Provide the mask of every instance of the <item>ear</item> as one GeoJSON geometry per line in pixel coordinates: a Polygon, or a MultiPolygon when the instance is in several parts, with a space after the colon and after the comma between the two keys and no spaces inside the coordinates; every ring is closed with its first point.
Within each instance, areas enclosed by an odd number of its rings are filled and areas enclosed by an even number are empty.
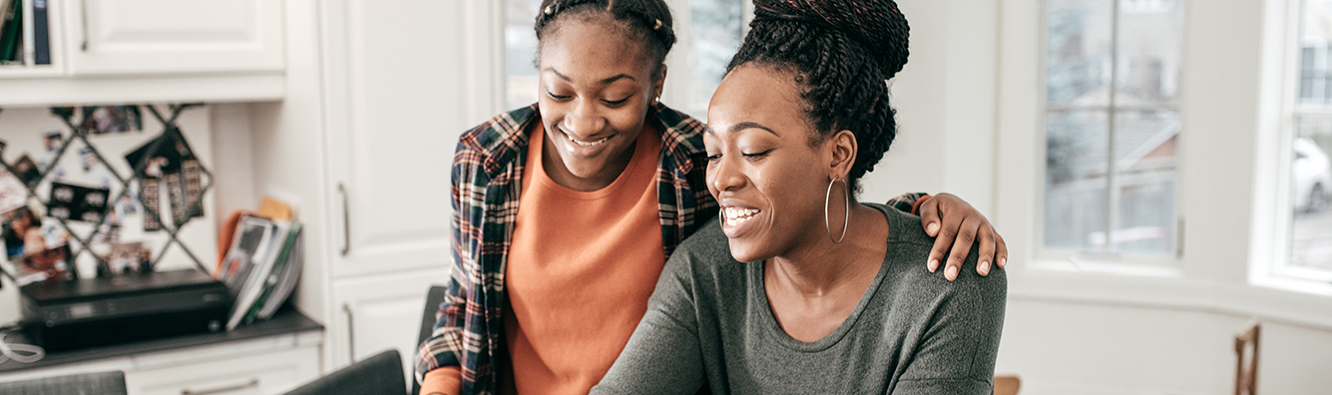
{"type": "MultiPolygon", "coordinates": [[[[659,100],[664,90],[664,82],[666,79],[668,66],[662,63],[658,74],[655,79],[652,90],[652,94],[651,99],[659,102],[659,100]]],[[[648,102],[652,104],[652,101],[648,102]]]]}
{"type": "Polygon", "coordinates": [[[856,156],[858,151],[858,143],[854,134],[848,130],[842,130],[827,138],[824,144],[824,148],[828,159],[828,169],[830,177],[842,180],[845,180],[856,160],[856,156]]]}

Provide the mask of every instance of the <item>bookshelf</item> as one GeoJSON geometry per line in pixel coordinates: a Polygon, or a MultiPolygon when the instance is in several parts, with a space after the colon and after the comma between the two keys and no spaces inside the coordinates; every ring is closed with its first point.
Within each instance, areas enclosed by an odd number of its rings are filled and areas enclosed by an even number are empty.
{"type": "Polygon", "coordinates": [[[0,79],[9,78],[28,78],[58,76],[64,74],[58,63],[60,30],[58,26],[59,18],[56,12],[58,1],[48,0],[0,0],[0,79]]]}

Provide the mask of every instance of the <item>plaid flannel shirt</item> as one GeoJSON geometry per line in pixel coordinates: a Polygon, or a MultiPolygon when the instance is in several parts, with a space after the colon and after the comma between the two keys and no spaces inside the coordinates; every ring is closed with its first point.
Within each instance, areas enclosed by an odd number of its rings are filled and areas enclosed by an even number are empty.
{"type": "MultiPolygon", "coordinates": [[[[495,117],[465,133],[458,143],[452,171],[453,233],[453,264],[446,297],[440,308],[431,338],[417,347],[415,377],[422,382],[426,372],[444,366],[460,366],[463,394],[495,394],[498,377],[495,367],[508,365],[502,311],[505,301],[505,268],[516,219],[532,122],[541,121],[536,104],[495,117]]],[[[702,140],[704,124],[686,115],[657,103],[648,118],[660,133],[663,141],[657,172],[659,209],[664,254],[668,257],[681,242],[717,213],[718,207],[705,185],[706,157],[702,140]]],[[[888,202],[891,207],[910,213],[924,194],[914,193],[900,196],[888,202]]]]}
{"type": "MultiPolygon", "coordinates": [[[[446,298],[440,309],[432,336],[417,350],[416,379],[422,381],[426,372],[442,366],[461,366],[463,394],[494,394],[497,386],[496,366],[507,366],[502,310],[505,303],[505,268],[516,219],[532,122],[540,122],[539,108],[532,105],[496,117],[465,133],[459,140],[452,170],[453,232],[453,264],[446,298]]],[[[658,104],[650,112],[647,120],[660,132],[663,141],[656,174],[663,247],[666,256],[708,219],[717,214],[717,206],[705,186],[706,156],[702,140],[704,125],[691,117],[658,104]]]]}

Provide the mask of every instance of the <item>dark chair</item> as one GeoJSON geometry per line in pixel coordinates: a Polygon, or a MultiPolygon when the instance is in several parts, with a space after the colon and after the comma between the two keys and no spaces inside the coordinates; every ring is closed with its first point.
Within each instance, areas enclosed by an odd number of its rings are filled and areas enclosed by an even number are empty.
{"type": "Polygon", "coordinates": [[[62,376],[0,383],[0,394],[51,395],[121,395],[128,394],[123,372],[113,371],[62,376]]]}
{"type": "MultiPolygon", "coordinates": [[[[437,285],[431,287],[427,293],[417,345],[424,343],[430,337],[436,322],[435,315],[446,296],[447,287],[437,285]]],[[[412,378],[412,395],[419,394],[421,385],[412,378]]],[[[415,365],[413,360],[413,366],[415,365]]]]}
{"type": "Polygon", "coordinates": [[[402,368],[401,359],[397,350],[388,350],[379,354],[357,362],[287,393],[287,395],[370,395],[374,394],[401,395],[407,393],[402,368]]]}

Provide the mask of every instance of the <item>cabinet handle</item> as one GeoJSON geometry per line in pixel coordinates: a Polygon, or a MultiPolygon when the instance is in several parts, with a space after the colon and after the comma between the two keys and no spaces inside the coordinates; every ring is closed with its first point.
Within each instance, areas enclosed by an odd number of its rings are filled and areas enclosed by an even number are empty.
{"type": "Polygon", "coordinates": [[[88,13],[87,0],[81,0],[81,13],[82,35],[81,52],[87,52],[89,44],[88,21],[88,13]]]}
{"type": "Polygon", "coordinates": [[[342,307],[347,316],[347,323],[348,338],[349,340],[348,345],[350,361],[354,363],[356,361],[354,343],[355,345],[354,328],[354,314],[352,309],[348,303],[344,303],[342,307]]]}
{"type": "Polygon", "coordinates": [[[344,221],[344,244],[341,250],[341,256],[348,256],[351,246],[350,245],[350,225],[348,195],[344,184],[340,183],[339,182],[338,189],[342,199],[342,212],[344,221]]]}
{"type": "Polygon", "coordinates": [[[196,391],[187,388],[180,391],[181,395],[204,395],[219,394],[238,391],[259,386],[260,382],[258,378],[251,378],[248,382],[229,386],[215,388],[196,391]]]}

